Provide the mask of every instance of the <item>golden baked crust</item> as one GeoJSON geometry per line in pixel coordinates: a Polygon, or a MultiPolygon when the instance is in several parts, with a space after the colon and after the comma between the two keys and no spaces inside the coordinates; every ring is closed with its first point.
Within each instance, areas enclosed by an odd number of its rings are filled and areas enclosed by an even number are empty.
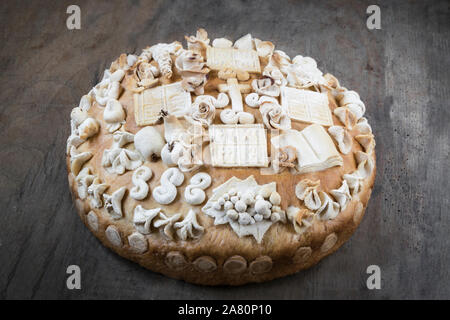
{"type": "MultiPolygon", "coordinates": [[[[310,267],[339,248],[352,234],[361,221],[371,193],[375,178],[375,151],[367,153],[373,165],[358,191],[334,219],[326,220],[314,219],[313,224],[303,232],[298,233],[291,222],[272,224],[259,244],[252,236],[239,237],[228,224],[214,225],[214,219],[200,210],[213,194],[213,190],[233,177],[244,179],[253,175],[259,185],[276,181],[277,191],[281,197],[281,207],[285,212],[290,205],[305,209],[304,202],[294,195],[296,186],[301,180],[321,181],[318,190],[327,194],[341,186],[344,174],[350,174],[359,168],[356,153],[368,151],[354,138],[363,134],[356,125],[344,126],[352,138],[351,152],[344,154],[340,153],[344,165],[304,174],[293,174],[288,170],[275,174],[262,174],[259,168],[227,168],[204,166],[193,172],[183,172],[185,178],[174,201],[166,205],[156,202],[151,192],[161,184],[160,178],[168,167],[161,160],[145,161],[144,165],[150,168],[153,174],[148,182],[150,193],[142,200],[135,200],[128,194],[134,185],[132,179],[134,170],[126,171],[122,174],[110,174],[102,164],[103,152],[113,146],[113,137],[102,119],[105,108],[94,100],[87,113],[100,124],[98,131],[75,149],[77,153],[89,152],[93,155],[81,168],[89,167],[97,179],[108,186],[105,192],[110,195],[123,187],[127,189],[122,202],[122,218],[114,219],[104,207],[95,208],[89,196],[82,201],[76,179],[78,172],[73,172],[72,158],[69,151],[67,162],[69,184],[78,214],[94,235],[105,245],[120,255],[149,269],[171,277],[198,284],[211,285],[239,285],[251,282],[261,282],[291,274],[310,267]],[[205,229],[201,237],[187,240],[169,239],[159,232],[141,235],[133,224],[134,209],[139,205],[146,209],[159,208],[168,216],[181,212],[183,218],[192,208],[197,212],[197,222],[205,229]],[[190,205],[182,197],[191,177],[200,171],[207,173],[212,177],[212,185],[205,190],[206,200],[200,205],[190,205]]],[[[132,86],[135,81],[133,73],[136,63],[127,70],[121,84],[123,91],[118,99],[126,114],[125,122],[120,130],[135,134],[143,127],[136,124],[132,86]]],[[[328,86],[320,87],[328,93],[329,106],[334,124],[342,126],[342,121],[333,111],[340,107],[335,91],[340,88],[334,77],[326,76],[328,86]]],[[[218,78],[218,72],[211,69],[203,94],[218,97],[217,84],[226,82],[218,78]]],[[[253,114],[256,123],[263,123],[261,112],[256,108],[251,108],[244,103],[244,111],[253,114]]],[[[175,83],[183,79],[178,69],[173,66],[171,79],[164,79],[164,83],[175,83]]],[[[300,131],[311,124],[292,120],[292,129],[300,131]]],[[[123,55],[110,66],[113,72],[125,63],[123,55]]],[[[250,74],[250,78],[239,83],[251,85],[253,80],[261,78],[261,74],[250,74]]],[[[213,124],[221,124],[220,115],[221,110],[217,109],[213,124]]],[[[164,131],[164,122],[152,125],[163,135],[164,131]]],[[[262,71],[269,60],[260,58],[262,71]]],[[[270,156],[270,131],[268,137],[268,151],[270,156]]],[[[175,64],[176,55],[170,57],[175,64]]]]}

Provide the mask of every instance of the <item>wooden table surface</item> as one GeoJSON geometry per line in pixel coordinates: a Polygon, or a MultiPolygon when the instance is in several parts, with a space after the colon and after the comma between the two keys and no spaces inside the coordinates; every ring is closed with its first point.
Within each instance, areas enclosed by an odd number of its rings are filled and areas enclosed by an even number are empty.
{"type": "Polygon", "coordinates": [[[448,1],[377,1],[381,9],[381,30],[368,30],[366,8],[373,1],[183,1],[24,1],[2,0],[0,6],[1,45],[0,50],[0,212],[0,299],[115,299],[119,298],[172,299],[182,298],[199,299],[302,299],[306,298],[381,299],[450,298],[450,265],[449,158],[450,18],[448,1]],[[211,38],[226,36],[235,39],[249,32],[258,38],[274,41],[278,48],[292,56],[299,54],[315,57],[322,71],[334,74],[345,87],[358,91],[367,107],[366,115],[373,127],[377,143],[377,179],[365,218],[354,236],[337,252],[309,270],[264,284],[253,284],[235,288],[196,286],[155,274],[119,257],[101,245],[82,223],[76,214],[69,193],[64,157],[66,139],[69,134],[69,113],[78,104],[80,97],[99,81],[105,68],[121,53],[138,53],[146,45],[183,39],[184,34],[193,34],[200,25],[207,29],[211,38]],[[66,267],[73,264],[80,265],[82,290],[66,289],[66,267]],[[67,7],[75,2],[81,7],[81,30],[66,29],[67,7]],[[368,290],[366,269],[370,264],[381,267],[382,290],[368,290]]]}

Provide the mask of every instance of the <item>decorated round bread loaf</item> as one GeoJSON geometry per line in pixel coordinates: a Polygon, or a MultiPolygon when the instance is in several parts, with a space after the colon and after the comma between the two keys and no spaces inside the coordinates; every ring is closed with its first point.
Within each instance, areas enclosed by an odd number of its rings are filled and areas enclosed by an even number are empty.
{"type": "Polygon", "coordinates": [[[370,196],[375,177],[375,142],[371,127],[364,116],[365,106],[356,92],[342,87],[336,78],[319,70],[314,59],[298,55],[292,58],[269,42],[254,38],[249,34],[233,42],[225,38],[210,40],[206,31],[200,28],[195,35],[185,37],[185,42],[161,43],[145,48],[140,55],[122,54],[104,73],[103,77],[71,112],[71,133],[67,142],[67,163],[69,184],[78,214],[94,235],[105,245],[120,255],[156,272],[193,283],[209,285],[234,285],[271,280],[310,267],[340,247],[350,236],[361,221],[370,196]]]}

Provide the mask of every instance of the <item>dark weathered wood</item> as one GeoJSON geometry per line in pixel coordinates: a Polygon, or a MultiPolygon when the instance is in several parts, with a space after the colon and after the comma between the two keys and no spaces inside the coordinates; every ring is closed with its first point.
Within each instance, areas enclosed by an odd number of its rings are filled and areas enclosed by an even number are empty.
{"type": "Polygon", "coordinates": [[[450,18],[448,1],[381,3],[382,31],[366,29],[366,8],[372,1],[152,1],[77,1],[82,10],[82,30],[69,32],[66,27],[66,8],[74,1],[1,1],[0,92],[0,298],[169,298],[220,299],[266,298],[287,299],[310,298],[450,298],[449,271],[450,260],[448,174],[450,136],[449,123],[450,18]],[[298,53],[316,58],[322,70],[336,75],[344,86],[358,91],[368,107],[367,114],[377,137],[378,176],[366,216],[356,234],[336,253],[308,271],[264,284],[230,288],[212,288],[196,286],[157,275],[119,257],[102,246],[81,223],[75,212],[69,195],[64,158],[65,140],[69,133],[69,112],[99,79],[105,67],[122,52],[138,52],[147,45],[163,41],[182,40],[185,33],[193,34],[198,26],[206,27],[212,38],[226,35],[234,39],[248,32],[259,38],[273,40],[279,48],[291,55],[298,53]],[[66,266],[78,264],[82,271],[82,291],[66,290],[66,266]],[[382,290],[371,291],[366,288],[366,267],[372,264],[380,265],[382,272],[382,290]]]}

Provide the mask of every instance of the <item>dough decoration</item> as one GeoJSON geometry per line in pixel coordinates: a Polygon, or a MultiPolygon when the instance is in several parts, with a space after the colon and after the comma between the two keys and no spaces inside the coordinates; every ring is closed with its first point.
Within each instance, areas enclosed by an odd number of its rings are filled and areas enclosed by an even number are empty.
{"type": "Polygon", "coordinates": [[[142,92],[144,90],[156,86],[159,82],[160,71],[158,67],[152,64],[146,56],[142,56],[138,60],[133,73],[133,78],[135,82],[134,86],[129,88],[132,91],[136,93],[142,92]]]}
{"type": "Polygon", "coordinates": [[[142,156],[146,161],[155,161],[161,157],[161,152],[165,144],[165,142],[162,136],[157,129],[151,126],[147,126],[138,131],[134,136],[134,144],[135,148],[142,156]]]}
{"type": "Polygon", "coordinates": [[[334,109],[333,113],[340,121],[344,126],[350,130],[355,126],[357,122],[357,118],[356,117],[348,108],[344,107],[339,107],[335,109],[334,109]]]}
{"type": "Polygon", "coordinates": [[[371,175],[374,168],[374,164],[372,160],[367,153],[359,151],[355,155],[356,161],[358,165],[357,169],[352,173],[343,175],[343,179],[347,182],[348,186],[352,191],[352,196],[353,196],[360,192],[363,185],[364,179],[371,175]]]}
{"type": "Polygon", "coordinates": [[[75,180],[77,187],[78,197],[83,200],[87,198],[88,196],[88,188],[93,182],[95,178],[95,177],[91,172],[91,168],[87,167],[84,167],[79,173],[76,177],[75,180]]]}
{"type": "Polygon", "coordinates": [[[104,194],[103,193],[103,197],[105,202],[105,208],[110,215],[113,219],[120,219],[123,217],[122,208],[122,201],[126,191],[126,187],[121,187],[121,188],[115,191],[112,195],[104,194]]]}
{"type": "Polygon", "coordinates": [[[97,215],[92,211],[91,211],[87,214],[86,219],[88,224],[90,228],[94,231],[98,231],[99,224],[97,215]]]}
{"type": "Polygon", "coordinates": [[[190,183],[185,189],[184,197],[187,203],[194,205],[198,205],[204,202],[206,195],[204,191],[206,189],[211,185],[212,180],[210,175],[203,172],[201,172],[196,174],[190,179],[190,183]]]}
{"type": "Polygon", "coordinates": [[[164,119],[164,137],[167,142],[161,152],[162,161],[169,166],[177,166],[183,172],[187,172],[195,170],[203,164],[202,158],[203,128],[199,125],[192,125],[188,127],[184,126],[175,116],[166,116],[164,119]]]}
{"type": "Polygon", "coordinates": [[[198,222],[195,211],[191,210],[188,213],[185,218],[180,221],[181,214],[177,213],[171,216],[164,214],[160,208],[150,209],[148,210],[139,205],[135,207],[133,221],[135,227],[138,232],[145,235],[149,234],[154,230],[159,229],[166,239],[171,240],[175,240],[175,236],[184,241],[191,239],[197,239],[203,235],[204,229],[198,222]]]}
{"type": "Polygon", "coordinates": [[[260,95],[264,95],[272,97],[278,97],[280,94],[280,88],[277,84],[276,86],[275,80],[269,77],[267,77],[260,79],[256,79],[252,81],[252,87],[255,92],[256,93],[260,95]]]}
{"type": "Polygon", "coordinates": [[[72,146],[70,150],[71,171],[76,177],[79,173],[83,165],[93,157],[91,156],[93,156],[91,152],[81,152],[83,153],[78,152],[74,146],[72,146]]]}
{"type": "Polygon", "coordinates": [[[317,63],[313,58],[309,57],[305,57],[298,55],[292,59],[292,63],[285,70],[287,80],[290,86],[299,88],[303,89],[312,87],[319,91],[319,86],[327,83],[321,71],[317,67],[317,63]]]}
{"type": "Polygon", "coordinates": [[[140,126],[152,125],[160,122],[164,115],[168,114],[180,117],[184,116],[191,106],[191,98],[190,93],[184,90],[181,82],[176,82],[171,84],[160,86],[153,88],[147,89],[139,93],[134,93],[134,100],[135,122],[140,126]]]}
{"type": "Polygon", "coordinates": [[[175,222],[179,220],[181,216],[181,214],[175,214],[172,216],[166,216],[163,212],[159,212],[159,219],[155,220],[154,222],[154,226],[155,228],[159,228],[164,227],[161,231],[162,233],[167,239],[174,240],[174,235],[175,231],[174,226],[175,222]]]}
{"type": "Polygon", "coordinates": [[[351,201],[352,197],[350,194],[349,188],[346,180],[343,180],[342,184],[338,189],[334,189],[330,191],[331,195],[336,199],[340,206],[340,209],[343,210],[346,208],[347,204],[351,201]]]}
{"type": "Polygon", "coordinates": [[[250,124],[248,125],[213,125],[209,127],[210,148],[211,162],[212,166],[223,167],[268,167],[266,132],[261,124],[250,124]]]}
{"type": "Polygon", "coordinates": [[[116,132],[113,136],[114,143],[111,149],[106,149],[104,150],[101,163],[108,173],[114,173],[119,175],[123,174],[127,170],[134,170],[140,166],[141,166],[143,162],[141,154],[135,150],[124,148],[124,146],[131,143],[134,139],[134,135],[127,132],[116,132]]]}
{"type": "Polygon", "coordinates": [[[219,71],[226,68],[243,71],[251,73],[261,73],[260,64],[257,52],[254,50],[242,50],[231,48],[232,43],[225,39],[215,39],[213,42],[213,47],[207,47],[206,53],[207,57],[207,65],[210,69],[219,71]]]}
{"type": "Polygon", "coordinates": [[[132,251],[141,254],[147,251],[148,249],[148,245],[147,240],[144,235],[141,234],[137,232],[135,232],[128,236],[128,242],[132,251]]]}
{"type": "Polygon", "coordinates": [[[91,185],[88,187],[87,192],[88,195],[91,196],[91,206],[94,208],[101,208],[103,205],[102,196],[105,191],[110,187],[106,184],[101,182],[101,181],[97,176],[93,181],[91,185]]]}
{"type": "Polygon", "coordinates": [[[161,208],[149,209],[150,210],[144,209],[141,205],[137,205],[134,210],[133,223],[137,231],[145,235],[150,234],[152,230],[151,228],[152,226],[153,219],[158,216],[161,211],[161,208]]]}
{"type": "Polygon", "coordinates": [[[105,109],[103,115],[103,120],[107,123],[106,127],[107,127],[108,132],[112,133],[118,130],[125,122],[126,115],[124,110],[119,100],[111,99],[107,101],[105,109]]]}
{"type": "Polygon", "coordinates": [[[278,150],[289,146],[297,150],[297,164],[294,170],[299,173],[305,173],[319,171],[335,166],[343,166],[343,160],[336,148],[331,138],[322,126],[316,124],[312,124],[301,131],[293,130],[287,131],[277,136],[272,135],[271,142],[277,151],[278,150]]]}
{"type": "Polygon", "coordinates": [[[284,109],[279,105],[277,100],[271,97],[264,96],[259,99],[260,111],[262,116],[263,122],[268,129],[288,130],[291,129],[291,122],[290,118],[284,109]]]}
{"type": "Polygon", "coordinates": [[[149,190],[149,187],[147,181],[150,180],[153,174],[152,170],[148,167],[144,166],[142,166],[138,168],[133,172],[132,181],[134,185],[134,186],[130,191],[130,195],[133,199],[138,200],[142,200],[146,198],[148,194],[149,190]]]}
{"type": "Polygon", "coordinates": [[[281,87],[281,103],[291,118],[303,122],[319,124],[325,126],[332,126],[333,122],[331,112],[329,106],[328,95],[325,93],[320,93],[307,90],[303,90],[289,87],[281,87]]]}
{"type": "Polygon", "coordinates": [[[111,225],[110,226],[109,225],[105,231],[105,233],[106,237],[113,246],[118,247],[122,247],[123,245],[119,230],[115,226],[111,225]]]}
{"type": "Polygon", "coordinates": [[[185,36],[185,38],[187,42],[187,46],[189,50],[202,54],[202,56],[206,56],[206,48],[209,46],[210,40],[206,31],[202,28],[198,29],[195,36],[185,36]]]}
{"type": "Polygon", "coordinates": [[[361,117],[363,118],[359,119],[356,125],[356,127],[360,134],[370,134],[372,133],[372,129],[367,120],[365,117],[361,117]]]}
{"type": "Polygon", "coordinates": [[[109,99],[113,99],[118,100],[121,92],[121,88],[120,84],[125,75],[125,70],[116,70],[113,74],[109,70],[105,70],[103,78],[100,83],[99,83],[91,90],[92,94],[99,106],[105,106],[109,99]]]}
{"type": "Polygon", "coordinates": [[[296,233],[301,234],[305,233],[313,224],[314,218],[315,216],[313,212],[308,210],[309,209],[301,209],[297,207],[293,206],[289,206],[286,211],[288,220],[289,220],[292,224],[296,233]]]}
{"type": "Polygon", "coordinates": [[[340,207],[339,203],[335,202],[328,194],[320,190],[319,195],[321,205],[316,212],[316,213],[320,218],[322,220],[331,220],[335,218],[339,213],[340,211],[340,207]]]}
{"type": "Polygon", "coordinates": [[[232,109],[227,109],[222,111],[220,115],[221,121],[226,124],[235,124],[239,123],[244,124],[250,124],[254,122],[254,116],[250,113],[244,112],[241,93],[249,93],[251,89],[250,85],[246,84],[239,84],[237,79],[233,78],[227,79],[227,84],[218,84],[218,90],[222,93],[227,92],[231,99],[232,109]]]}
{"type": "Polygon", "coordinates": [[[151,47],[148,50],[151,55],[158,65],[162,76],[167,79],[171,78],[173,73],[172,70],[172,62],[171,55],[175,55],[182,47],[181,44],[177,41],[169,44],[163,43],[158,44],[151,47]]]}
{"type": "Polygon", "coordinates": [[[86,140],[80,137],[79,127],[84,121],[88,119],[88,110],[90,109],[92,102],[92,97],[89,95],[84,95],[81,99],[79,106],[71,110],[71,118],[70,122],[71,126],[71,133],[67,140],[66,154],[69,154],[72,146],[76,148],[82,144],[86,140]]]}
{"type": "Polygon", "coordinates": [[[318,210],[322,204],[321,200],[319,196],[318,188],[320,187],[320,180],[314,181],[308,179],[304,179],[297,184],[295,189],[295,193],[298,198],[303,201],[305,206],[312,211],[318,210]]]}
{"type": "Polygon", "coordinates": [[[196,213],[195,211],[191,209],[186,216],[181,222],[177,222],[173,225],[176,230],[176,233],[179,239],[185,241],[189,239],[196,239],[202,236],[204,232],[204,228],[197,222],[196,213]]]}
{"type": "Polygon", "coordinates": [[[286,223],[286,212],[280,208],[281,199],[279,195],[276,191],[276,186],[275,182],[259,186],[253,176],[251,176],[244,180],[233,177],[223,184],[213,190],[213,195],[201,210],[215,219],[214,224],[219,225],[228,223],[239,237],[243,237],[248,235],[252,235],[258,243],[261,243],[264,235],[273,223],[279,222],[286,223]]]}
{"type": "Polygon", "coordinates": [[[228,104],[229,102],[228,96],[224,93],[220,93],[217,99],[213,97],[208,95],[204,95],[196,97],[195,101],[187,115],[185,116],[186,120],[193,124],[199,124],[205,127],[209,127],[214,121],[216,108],[222,108],[228,104]]]}
{"type": "Polygon", "coordinates": [[[360,134],[362,135],[357,135],[355,136],[355,140],[364,148],[364,152],[368,154],[372,154],[375,148],[375,140],[373,134],[360,134]]]}
{"type": "Polygon", "coordinates": [[[273,167],[275,173],[280,173],[284,171],[286,169],[291,169],[295,168],[297,159],[297,149],[291,146],[287,146],[285,147],[279,148],[273,157],[272,162],[272,169],[273,167]]]}
{"type": "Polygon", "coordinates": [[[181,185],[184,180],[184,176],[182,172],[177,168],[168,168],[162,175],[160,179],[161,185],[155,188],[152,193],[154,200],[160,204],[168,204],[172,203],[175,199],[177,195],[177,187],[181,185]]]}
{"type": "Polygon", "coordinates": [[[204,87],[207,81],[207,76],[210,70],[207,68],[202,55],[194,51],[188,50],[184,50],[177,58],[175,62],[175,66],[180,73],[182,78],[181,86],[188,92],[192,92],[196,95],[202,95],[204,92],[204,87]]]}
{"type": "Polygon", "coordinates": [[[362,102],[358,93],[354,91],[346,91],[339,93],[336,97],[338,101],[341,108],[346,108],[355,116],[356,120],[359,120],[364,114],[366,110],[366,108],[363,102],[362,102]]]}
{"type": "Polygon", "coordinates": [[[352,137],[349,133],[344,127],[338,126],[332,126],[328,128],[328,133],[332,136],[337,143],[339,148],[340,152],[344,154],[348,154],[351,150],[352,146],[352,137]]]}

